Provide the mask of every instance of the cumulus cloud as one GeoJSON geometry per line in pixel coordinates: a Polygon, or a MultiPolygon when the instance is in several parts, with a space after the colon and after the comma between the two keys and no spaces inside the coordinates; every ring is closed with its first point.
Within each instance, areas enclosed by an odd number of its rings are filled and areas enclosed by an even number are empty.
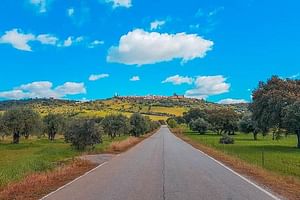
{"type": "Polygon", "coordinates": [[[94,81],[105,78],[109,77],[109,74],[94,74],[90,75],[89,79],[90,81],[94,81]]]}
{"type": "Polygon", "coordinates": [[[247,101],[243,99],[236,99],[226,98],[228,99],[223,99],[218,102],[220,104],[236,104],[243,103],[247,103],[247,101]]]}
{"type": "Polygon", "coordinates": [[[171,83],[175,85],[180,85],[185,83],[190,84],[194,83],[193,82],[193,78],[186,76],[174,75],[175,76],[171,76],[167,78],[163,81],[161,82],[164,83],[171,83]]]}
{"type": "Polygon", "coordinates": [[[208,96],[221,94],[226,93],[229,91],[230,85],[229,83],[226,83],[226,78],[221,75],[216,75],[218,76],[201,76],[197,77],[194,83],[196,88],[189,90],[186,91],[185,96],[193,98],[206,99],[208,96]]]}
{"type": "Polygon", "coordinates": [[[0,98],[11,99],[37,98],[60,98],[64,97],[68,95],[84,94],[86,93],[86,89],[84,85],[84,83],[68,82],[54,88],[52,82],[46,81],[37,81],[39,82],[34,82],[22,85],[13,89],[14,90],[0,92],[0,98]]]}
{"type": "Polygon", "coordinates": [[[132,76],[134,77],[130,78],[130,81],[139,81],[140,79],[140,77],[138,76],[132,76]]]}
{"type": "Polygon", "coordinates": [[[49,34],[40,34],[42,35],[38,35],[36,38],[36,40],[42,43],[42,44],[55,45],[57,44],[58,40],[58,38],[49,34]]]}
{"type": "Polygon", "coordinates": [[[47,12],[48,7],[50,4],[52,0],[30,0],[30,3],[36,7],[40,13],[44,13],[47,12]]]}
{"type": "Polygon", "coordinates": [[[213,45],[213,41],[206,40],[199,36],[195,34],[191,34],[181,33],[173,34],[153,32],[147,32],[141,29],[136,29],[120,37],[119,46],[113,46],[109,49],[107,57],[107,62],[112,62],[121,63],[129,65],[137,65],[152,64],[165,61],[170,61],[174,59],[182,59],[182,62],[186,62],[192,60],[196,58],[202,58],[206,56],[207,51],[211,50],[213,45]]]}
{"type": "Polygon", "coordinates": [[[31,34],[32,33],[26,34],[21,31],[22,30],[15,29],[13,29],[9,31],[6,31],[4,35],[2,35],[0,39],[0,43],[5,44],[10,44],[15,48],[19,50],[26,51],[32,51],[31,47],[28,43],[35,40],[35,35],[31,34]]]}
{"type": "Polygon", "coordinates": [[[106,0],[107,3],[113,3],[113,8],[122,7],[130,8],[132,5],[132,4],[131,0],[106,0]]]}
{"type": "Polygon", "coordinates": [[[29,43],[34,41],[39,42],[42,44],[49,45],[57,45],[59,39],[54,36],[50,34],[43,34],[37,35],[37,36],[31,33],[25,33],[20,29],[11,29],[13,30],[7,31],[0,37],[0,44],[9,44],[13,47],[19,50],[26,51],[32,51],[32,48],[29,43]]]}
{"type": "Polygon", "coordinates": [[[161,28],[161,26],[162,26],[167,22],[163,20],[159,21],[161,20],[156,20],[150,23],[150,30],[155,30],[161,28]]]}

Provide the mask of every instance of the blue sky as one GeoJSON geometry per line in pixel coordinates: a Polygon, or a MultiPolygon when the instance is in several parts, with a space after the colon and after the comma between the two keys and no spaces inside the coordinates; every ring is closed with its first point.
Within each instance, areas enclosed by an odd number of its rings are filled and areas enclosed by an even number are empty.
{"type": "Polygon", "coordinates": [[[142,0],[71,0],[67,1],[53,0],[2,0],[0,6],[0,52],[1,58],[0,99],[16,99],[42,97],[48,97],[91,100],[110,97],[116,93],[123,95],[171,95],[175,92],[189,97],[204,98],[210,101],[227,103],[231,102],[250,101],[251,90],[257,86],[258,81],[267,79],[272,75],[278,75],[285,78],[299,78],[300,68],[299,50],[300,44],[300,2],[293,0],[280,1],[262,0],[209,0],[187,0],[183,1],[165,0],[150,1],[142,0]]]}

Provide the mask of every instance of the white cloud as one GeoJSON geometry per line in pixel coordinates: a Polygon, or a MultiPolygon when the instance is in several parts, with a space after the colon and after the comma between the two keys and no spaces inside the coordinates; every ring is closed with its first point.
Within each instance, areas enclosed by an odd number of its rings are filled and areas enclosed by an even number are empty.
{"type": "Polygon", "coordinates": [[[0,43],[6,44],[10,44],[15,48],[19,50],[28,51],[32,51],[31,47],[28,43],[35,40],[35,35],[31,34],[32,33],[26,34],[21,31],[22,30],[17,29],[13,29],[9,31],[6,31],[4,35],[2,35],[0,39],[0,43]]]}
{"type": "Polygon", "coordinates": [[[74,38],[73,36],[69,36],[66,40],[65,39],[62,46],[65,47],[69,47],[77,43],[79,43],[83,41],[84,39],[85,38],[81,36],[74,38]]]}
{"type": "Polygon", "coordinates": [[[150,23],[150,30],[155,30],[161,28],[161,26],[162,26],[167,22],[162,20],[161,21],[157,20],[156,20],[150,23]]]}
{"type": "Polygon", "coordinates": [[[70,8],[68,9],[67,10],[67,14],[70,18],[71,17],[74,15],[75,11],[75,9],[74,8],[70,8]]]}
{"type": "Polygon", "coordinates": [[[57,44],[58,40],[58,38],[49,34],[41,34],[37,36],[36,39],[38,41],[42,43],[42,44],[55,45],[57,44]]]}
{"type": "Polygon", "coordinates": [[[71,36],[70,36],[64,41],[63,45],[64,47],[68,47],[72,45],[73,41],[71,36]]]}
{"type": "Polygon", "coordinates": [[[88,47],[89,48],[95,48],[97,46],[104,44],[104,41],[96,40],[95,40],[89,44],[88,47]]]}
{"type": "Polygon", "coordinates": [[[236,99],[226,98],[228,99],[223,99],[218,102],[220,104],[236,104],[243,103],[247,103],[247,101],[243,99],[236,99]]]}
{"type": "Polygon", "coordinates": [[[230,85],[229,83],[226,83],[226,77],[225,79],[222,75],[218,75],[216,76],[200,76],[196,78],[195,83],[196,88],[186,91],[185,96],[193,98],[206,99],[208,96],[221,94],[225,93],[229,91],[230,85]]]}
{"type": "Polygon", "coordinates": [[[171,83],[175,85],[180,85],[184,83],[191,84],[193,83],[193,78],[186,76],[185,77],[183,76],[175,75],[167,78],[163,81],[161,82],[164,83],[171,83]]]}
{"type": "Polygon", "coordinates": [[[15,48],[19,50],[26,51],[32,51],[32,48],[29,43],[35,41],[42,43],[40,44],[49,45],[57,45],[59,39],[54,36],[50,34],[43,34],[37,35],[37,36],[31,33],[22,33],[24,32],[20,29],[13,29],[9,31],[6,31],[0,38],[0,44],[9,44],[13,46],[15,48]]]}
{"type": "Polygon", "coordinates": [[[42,13],[48,12],[47,11],[48,7],[52,0],[30,0],[30,3],[36,7],[37,7],[39,12],[42,13]]]}
{"type": "Polygon", "coordinates": [[[84,83],[68,82],[67,82],[62,85],[55,88],[55,92],[62,96],[71,95],[80,94],[84,94],[86,93],[86,89],[84,85],[84,83]]]}
{"type": "Polygon", "coordinates": [[[53,89],[53,85],[51,82],[47,81],[40,81],[38,82],[34,82],[22,85],[13,89],[14,90],[8,91],[0,92],[0,98],[10,99],[14,99],[35,98],[60,98],[64,97],[68,95],[82,94],[86,93],[86,89],[84,85],[84,83],[68,82],[65,83],[53,89]]]}
{"type": "Polygon", "coordinates": [[[94,81],[105,78],[109,77],[109,74],[94,74],[90,75],[89,79],[90,81],[94,81]]]}
{"type": "Polygon", "coordinates": [[[122,7],[130,8],[132,5],[132,4],[131,0],[106,0],[107,3],[113,3],[113,8],[122,7]]]}
{"type": "Polygon", "coordinates": [[[140,77],[138,76],[132,76],[134,77],[130,78],[130,81],[139,81],[140,79],[140,77]]]}
{"type": "Polygon", "coordinates": [[[141,29],[136,29],[121,37],[118,46],[113,46],[109,49],[107,57],[107,62],[112,62],[121,63],[129,65],[136,65],[152,64],[165,61],[169,61],[175,59],[182,59],[182,62],[186,62],[193,59],[198,58],[202,58],[206,56],[207,51],[211,50],[213,45],[213,41],[206,40],[199,36],[195,34],[191,34],[181,33],[173,34],[153,32],[147,32],[141,29]]]}

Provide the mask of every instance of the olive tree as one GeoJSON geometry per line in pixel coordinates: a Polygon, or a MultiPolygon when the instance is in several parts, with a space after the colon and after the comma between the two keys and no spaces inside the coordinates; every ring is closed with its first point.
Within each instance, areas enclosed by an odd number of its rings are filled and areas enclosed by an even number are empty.
{"type": "Polygon", "coordinates": [[[135,113],[131,115],[130,119],[130,123],[132,127],[131,132],[132,135],[136,137],[140,137],[139,136],[144,134],[147,130],[147,122],[144,116],[139,113],[135,113]]]}
{"type": "Polygon", "coordinates": [[[21,136],[28,138],[30,134],[37,133],[39,133],[41,129],[41,119],[38,113],[31,109],[27,108],[13,108],[11,109],[6,111],[3,116],[2,118],[3,124],[7,133],[7,134],[11,134],[13,137],[13,142],[14,144],[18,144],[21,136]]]}
{"type": "Polygon", "coordinates": [[[120,134],[125,134],[129,133],[130,129],[130,126],[129,121],[127,117],[121,114],[117,114],[119,115],[109,115],[104,118],[101,122],[101,124],[103,128],[105,133],[107,133],[113,140],[117,135],[120,136],[122,135],[120,134]]]}
{"type": "Polygon", "coordinates": [[[77,150],[83,150],[88,146],[89,146],[93,147],[95,144],[102,143],[102,139],[103,129],[100,124],[95,122],[95,121],[87,119],[75,119],[69,123],[66,130],[64,134],[65,138],[65,141],[72,144],[77,150]]]}
{"type": "Polygon", "coordinates": [[[62,132],[64,127],[65,127],[65,123],[64,118],[61,114],[48,114],[48,115],[44,117],[43,122],[44,120],[44,128],[46,133],[47,133],[49,140],[53,141],[54,140],[57,133],[62,132]]]}

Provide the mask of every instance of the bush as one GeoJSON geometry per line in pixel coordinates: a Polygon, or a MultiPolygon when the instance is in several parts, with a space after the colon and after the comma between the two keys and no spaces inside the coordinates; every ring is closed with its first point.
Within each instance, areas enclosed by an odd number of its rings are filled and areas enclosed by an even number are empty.
{"type": "Polygon", "coordinates": [[[88,146],[92,146],[99,143],[102,143],[102,139],[103,129],[100,125],[100,124],[96,123],[92,120],[84,119],[77,119],[69,123],[68,127],[64,135],[65,137],[65,141],[70,143],[78,150],[83,150],[88,146]]]}
{"type": "Polygon", "coordinates": [[[225,135],[221,137],[219,143],[222,144],[234,144],[234,138],[231,137],[227,135],[225,135]]]}
{"type": "Polygon", "coordinates": [[[193,120],[189,123],[190,128],[192,131],[196,131],[200,133],[201,134],[202,134],[206,133],[209,127],[209,123],[203,119],[201,118],[197,118],[199,119],[193,120]]]}

